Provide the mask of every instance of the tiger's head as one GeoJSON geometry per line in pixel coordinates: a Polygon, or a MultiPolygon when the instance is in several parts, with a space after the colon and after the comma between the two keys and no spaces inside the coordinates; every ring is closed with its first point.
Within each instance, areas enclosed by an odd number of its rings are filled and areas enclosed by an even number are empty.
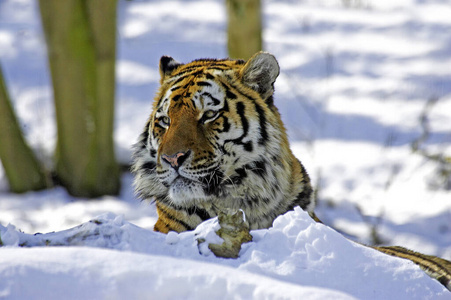
{"type": "MultiPolygon", "coordinates": [[[[205,207],[205,203],[223,207],[262,210],[286,210],[286,207],[281,208],[284,195],[299,192],[303,188],[293,188],[293,159],[282,122],[273,102],[274,83],[279,74],[279,66],[273,55],[261,51],[247,61],[235,60],[200,59],[186,64],[182,64],[167,56],[163,56],[160,61],[161,86],[154,100],[153,111],[138,142],[135,146],[133,170],[135,174],[135,187],[140,196],[174,208],[205,207]]],[[[294,165],[300,164],[295,160],[294,165]]]]}

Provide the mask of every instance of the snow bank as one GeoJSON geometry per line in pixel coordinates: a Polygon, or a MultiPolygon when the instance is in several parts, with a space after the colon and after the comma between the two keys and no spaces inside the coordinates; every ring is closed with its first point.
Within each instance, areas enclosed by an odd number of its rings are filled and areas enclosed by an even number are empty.
{"type": "Polygon", "coordinates": [[[7,296],[13,299],[151,299],[230,299],[239,296],[243,299],[260,299],[277,298],[283,295],[289,300],[302,296],[311,299],[353,299],[351,296],[335,291],[313,287],[305,287],[280,281],[255,274],[242,272],[230,267],[203,262],[186,260],[155,255],[146,255],[102,249],[74,248],[61,248],[7,249],[2,252],[0,271],[3,275],[7,271],[8,275],[0,284],[0,296],[7,296]],[[19,263],[15,262],[18,255],[25,258],[19,263]]]}
{"type": "Polygon", "coordinates": [[[103,299],[110,298],[203,299],[227,299],[237,297],[249,299],[288,298],[329,299],[333,297],[339,299],[385,299],[389,298],[410,299],[449,299],[449,292],[437,282],[431,279],[410,261],[394,258],[352,242],[328,227],[313,222],[305,212],[299,208],[275,219],[274,228],[252,231],[253,242],[244,245],[238,259],[217,258],[202,244],[198,245],[197,238],[202,237],[209,243],[217,243],[218,237],[211,233],[217,228],[217,218],[204,222],[194,231],[165,235],[138,227],[111,213],[105,214],[72,229],[52,233],[31,235],[20,232],[11,225],[6,227],[0,226],[0,234],[5,247],[0,249],[0,295],[15,299],[31,297],[40,298],[64,298],[69,299],[92,298],[103,299]],[[18,248],[19,244],[31,248],[18,248]],[[38,247],[47,245],[60,247],[38,247]]]}

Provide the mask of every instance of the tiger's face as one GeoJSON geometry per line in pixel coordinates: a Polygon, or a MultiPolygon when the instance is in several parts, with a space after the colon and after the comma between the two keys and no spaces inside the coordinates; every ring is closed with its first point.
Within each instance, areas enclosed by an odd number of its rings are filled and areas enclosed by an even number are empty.
{"type": "Polygon", "coordinates": [[[239,133],[238,124],[229,121],[231,116],[224,89],[211,79],[206,78],[213,75],[207,72],[188,77],[176,84],[171,85],[157,104],[151,118],[154,125],[151,129],[150,147],[157,150],[156,165],[156,174],[162,185],[168,188],[168,195],[172,202],[179,204],[187,202],[207,199],[218,193],[226,171],[224,162],[227,144],[227,139],[234,139],[235,134],[239,133]]]}
{"type": "Polygon", "coordinates": [[[197,60],[187,64],[182,64],[169,57],[163,56],[160,61],[161,86],[155,98],[152,113],[135,147],[133,168],[136,192],[143,198],[155,200],[160,219],[155,228],[160,231],[174,230],[178,231],[187,230],[207,218],[215,215],[223,208],[243,209],[255,228],[269,226],[275,217],[297,205],[306,208],[310,205],[311,187],[304,169],[290,151],[284,127],[277,110],[273,104],[274,83],[279,73],[278,63],[270,53],[259,52],[248,61],[205,59],[197,60]]]}
{"type": "Polygon", "coordinates": [[[265,141],[268,137],[268,127],[264,115],[269,108],[261,94],[271,96],[272,85],[279,72],[277,63],[270,54],[262,54],[272,65],[266,80],[266,87],[262,87],[253,79],[246,78],[246,70],[254,76],[259,76],[251,64],[238,60],[199,60],[183,65],[168,57],[163,57],[160,62],[161,84],[145,134],[146,139],[141,145],[147,153],[148,180],[152,181],[155,195],[177,205],[187,205],[192,202],[203,201],[219,197],[238,184],[243,174],[243,166],[259,169],[259,158],[265,151],[265,141]],[[255,161],[254,165],[247,165],[255,161]]]}

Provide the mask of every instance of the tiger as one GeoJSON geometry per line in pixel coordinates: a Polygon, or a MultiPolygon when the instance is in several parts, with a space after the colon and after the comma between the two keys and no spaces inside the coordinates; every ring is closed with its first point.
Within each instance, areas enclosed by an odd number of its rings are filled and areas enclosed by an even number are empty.
{"type": "MultiPolygon", "coordinates": [[[[286,131],[279,112],[274,103],[274,84],[280,72],[279,64],[274,56],[267,52],[258,52],[246,61],[238,59],[200,59],[184,64],[169,56],[162,56],[159,63],[160,87],[154,99],[152,111],[137,142],[133,147],[133,158],[132,171],[135,177],[134,181],[135,191],[140,198],[152,200],[155,204],[159,216],[153,230],[164,233],[194,230],[200,223],[216,216],[225,210],[242,210],[251,229],[269,228],[277,217],[299,206],[317,222],[321,222],[314,213],[316,202],[310,178],[304,166],[291,151],[286,131]]],[[[435,260],[427,256],[399,247],[372,247],[387,254],[410,259],[449,287],[451,276],[451,268],[448,261],[439,258],[435,260]]]]}
{"type": "Polygon", "coordinates": [[[279,74],[279,65],[274,56],[268,53],[260,52],[247,61],[224,59],[200,59],[184,65],[165,55],[160,60],[161,86],[155,98],[153,110],[135,147],[133,170],[135,174],[135,189],[142,199],[154,198],[159,217],[153,229],[165,233],[171,230],[178,232],[194,229],[199,223],[215,216],[225,208],[243,210],[251,229],[269,228],[276,217],[298,206],[312,214],[315,204],[309,177],[303,165],[291,152],[286,132],[279,113],[273,102],[274,83],[279,74]]]}

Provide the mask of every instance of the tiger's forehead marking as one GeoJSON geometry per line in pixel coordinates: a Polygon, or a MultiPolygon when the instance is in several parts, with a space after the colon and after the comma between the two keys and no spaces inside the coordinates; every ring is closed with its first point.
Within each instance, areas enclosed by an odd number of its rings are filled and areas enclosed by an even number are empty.
{"type": "Polygon", "coordinates": [[[156,116],[157,118],[163,114],[168,115],[169,110],[175,111],[181,108],[202,112],[210,109],[217,110],[228,105],[225,101],[226,96],[234,100],[235,95],[230,93],[224,85],[220,85],[222,81],[221,78],[228,80],[235,78],[245,62],[240,60],[221,60],[201,59],[181,66],[174,71],[165,81],[167,88],[157,104],[156,109],[156,116]]]}
{"type": "Polygon", "coordinates": [[[223,87],[213,80],[211,74],[207,73],[208,74],[195,74],[198,76],[186,76],[183,81],[179,81],[177,85],[172,86],[167,89],[157,110],[157,113],[168,113],[170,109],[172,110],[183,107],[191,110],[195,110],[220,109],[223,105],[226,92],[223,87]]]}

